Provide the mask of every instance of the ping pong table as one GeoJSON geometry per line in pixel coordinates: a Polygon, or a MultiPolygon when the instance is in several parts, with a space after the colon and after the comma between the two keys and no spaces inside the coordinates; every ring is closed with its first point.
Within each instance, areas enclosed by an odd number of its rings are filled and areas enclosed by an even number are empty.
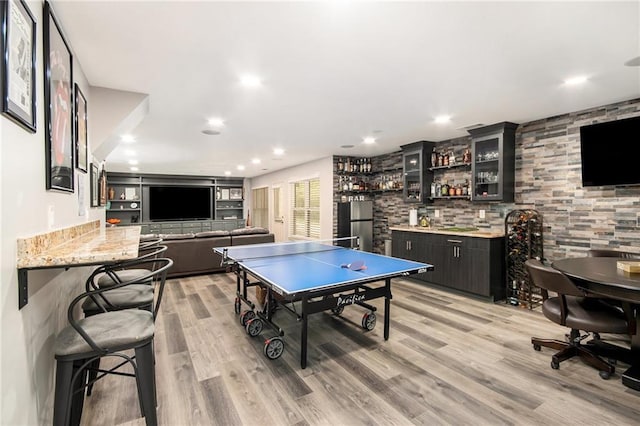
{"type": "Polygon", "coordinates": [[[300,362],[303,369],[307,366],[307,337],[308,315],[330,310],[338,316],[347,305],[358,305],[368,310],[363,316],[362,325],[365,330],[372,330],[376,325],[375,307],[365,301],[384,297],[384,339],[388,341],[391,292],[391,278],[426,272],[433,269],[433,265],[365,252],[321,242],[287,242],[213,248],[215,252],[222,256],[222,262],[236,274],[237,284],[234,306],[236,314],[240,314],[240,322],[250,336],[254,337],[261,333],[265,325],[275,331],[276,335],[265,340],[263,352],[270,359],[277,359],[284,351],[283,330],[273,322],[273,315],[276,309],[281,307],[297,316],[301,326],[300,362]],[[260,285],[267,293],[263,310],[256,310],[256,306],[247,296],[247,288],[260,285]],[[241,313],[243,302],[250,308],[241,313]],[[385,282],[376,286],[371,284],[385,282]]]}

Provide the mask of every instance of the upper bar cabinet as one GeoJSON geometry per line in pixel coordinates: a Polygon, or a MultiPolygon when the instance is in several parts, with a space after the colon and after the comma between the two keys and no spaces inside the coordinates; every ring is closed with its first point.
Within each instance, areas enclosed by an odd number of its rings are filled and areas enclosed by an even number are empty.
{"type": "Polygon", "coordinates": [[[472,137],[472,181],[473,189],[471,193],[471,201],[501,201],[510,202],[514,201],[515,183],[515,131],[518,124],[507,122],[468,130],[472,137]]]}
{"type": "Polygon", "coordinates": [[[403,153],[403,193],[405,202],[422,203],[429,201],[430,191],[430,187],[433,180],[433,172],[429,169],[430,159],[430,155],[433,150],[435,143],[426,141],[421,141],[401,146],[403,153]]]}

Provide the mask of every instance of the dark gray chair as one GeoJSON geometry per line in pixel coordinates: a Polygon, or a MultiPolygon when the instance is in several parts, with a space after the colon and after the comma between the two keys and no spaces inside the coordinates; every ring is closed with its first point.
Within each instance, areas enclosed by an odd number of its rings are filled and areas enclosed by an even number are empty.
{"type": "Polygon", "coordinates": [[[154,270],[130,282],[122,282],[108,288],[87,291],[76,297],[69,306],[67,314],[69,325],[58,334],[54,346],[54,351],[57,365],[54,404],[54,414],[53,425],[58,426],[80,423],[85,388],[114,370],[127,363],[133,367],[134,374],[119,372],[119,375],[136,377],[141,412],[148,426],[157,425],[153,341],[155,330],[154,321],[158,311],[152,312],[140,309],[127,309],[108,312],[103,298],[104,293],[144,282],[157,276],[161,282],[165,282],[167,271],[173,263],[170,259],[154,259],[160,265],[154,270]],[[123,360],[119,365],[87,383],[87,372],[92,364],[104,357],[116,357],[123,360]],[[103,312],[77,320],[73,316],[79,304],[89,297],[103,312]],[[128,354],[130,350],[134,350],[135,356],[128,354]]]}
{"type": "Polygon", "coordinates": [[[543,298],[542,311],[545,317],[555,323],[570,328],[566,341],[551,339],[544,339],[533,337],[531,341],[535,350],[541,350],[542,346],[558,350],[552,357],[551,365],[552,369],[558,369],[561,362],[577,355],[586,363],[599,370],[601,378],[608,379],[615,371],[615,367],[597,354],[592,345],[582,345],[581,341],[587,337],[580,335],[580,330],[591,333],[632,334],[633,323],[631,314],[598,298],[586,296],[569,278],[559,271],[544,265],[539,260],[531,259],[525,262],[525,266],[531,278],[533,284],[541,288],[543,298]],[[554,292],[558,296],[550,297],[548,292],[554,292]]]}

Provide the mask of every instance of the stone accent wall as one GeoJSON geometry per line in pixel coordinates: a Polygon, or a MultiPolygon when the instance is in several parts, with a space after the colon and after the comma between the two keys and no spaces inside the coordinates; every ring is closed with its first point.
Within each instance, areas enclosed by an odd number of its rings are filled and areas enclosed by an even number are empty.
{"type": "MultiPolygon", "coordinates": [[[[584,125],[632,117],[640,115],[640,99],[633,100],[563,115],[520,125],[517,130],[516,161],[516,194],[515,203],[518,208],[533,208],[542,213],[544,222],[544,255],[551,261],[558,258],[584,256],[587,249],[594,248],[610,248],[640,252],[640,186],[626,187],[595,187],[583,188],[581,184],[580,127],[584,125]]],[[[603,146],[603,161],[614,161],[617,156],[626,153],[610,152],[603,146]]],[[[634,139],[630,136],[629,143],[640,143],[634,139]]]]}
{"type": "MultiPolygon", "coordinates": [[[[388,227],[409,224],[409,209],[418,207],[418,216],[425,214],[431,218],[433,226],[474,226],[484,230],[504,231],[504,217],[513,209],[534,209],[543,215],[544,229],[544,255],[547,260],[584,256],[589,248],[610,248],[640,252],[640,186],[624,187],[583,188],[581,184],[581,165],[579,131],[581,126],[640,115],[640,98],[610,105],[562,115],[519,125],[516,134],[516,190],[514,203],[486,202],[474,202],[463,200],[439,200],[426,204],[404,203],[401,191],[385,192],[364,196],[374,201],[374,252],[384,253],[384,241],[392,238],[388,227]],[[485,219],[479,219],[479,210],[485,210],[485,219]],[[439,217],[434,217],[437,209],[439,217]]],[[[402,151],[372,158],[373,171],[402,168],[402,151]]],[[[464,167],[445,171],[437,171],[435,177],[456,184],[470,178],[470,170],[464,167]]],[[[462,137],[436,143],[437,150],[453,149],[458,156],[471,144],[471,137],[462,137]]],[[[603,161],[615,161],[616,156],[625,153],[607,153],[607,147],[603,145],[603,161]]],[[[334,189],[338,190],[338,175],[334,179],[334,189]]],[[[333,201],[341,201],[337,191],[333,201]]],[[[336,215],[334,215],[334,231],[336,228],[336,215]]]]}

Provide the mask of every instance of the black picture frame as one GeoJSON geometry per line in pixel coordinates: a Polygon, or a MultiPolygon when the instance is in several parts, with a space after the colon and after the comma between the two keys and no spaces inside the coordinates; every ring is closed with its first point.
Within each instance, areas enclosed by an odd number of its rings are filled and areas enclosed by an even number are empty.
{"type": "Polygon", "coordinates": [[[30,132],[35,133],[37,128],[36,121],[36,21],[24,0],[8,0],[0,2],[0,11],[2,26],[2,34],[0,40],[2,56],[1,60],[2,78],[2,113],[30,132]]]}
{"type": "Polygon", "coordinates": [[[91,163],[90,168],[90,187],[91,207],[100,207],[99,198],[100,194],[99,193],[99,174],[98,167],[95,163],[91,163]]]}
{"type": "Polygon", "coordinates": [[[103,167],[98,180],[99,191],[99,196],[98,205],[101,206],[105,206],[107,203],[107,193],[106,176],[106,172],[104,168],[105,167],[103,167]]]}
{"type": "Polygon", "coordinates": [[[78,85],[75,83],[74,99],[75,97],[75,115],[74,122],[75,148],[76,168],[85,173],[87,172],[88,158],[87,107],[87,101],[78,85]]]}
{"type": "Polygon", "coordinates": [[[74,164],[73,109],[73,58],[71,50],[55,17],[49,2],[45,2],[43,16],[44,50],[44,73],[45,77],[44,92],[45,97],[46,149],[45,153],[46,161],[46,188],[74,193],[74,164]]]}

